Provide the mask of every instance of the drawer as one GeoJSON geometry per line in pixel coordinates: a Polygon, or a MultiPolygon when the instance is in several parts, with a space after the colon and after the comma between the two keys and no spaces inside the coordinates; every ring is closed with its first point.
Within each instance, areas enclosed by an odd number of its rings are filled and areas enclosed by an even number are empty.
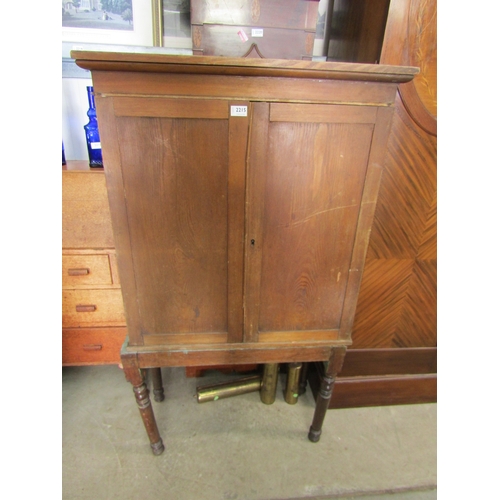
{"type": "Polygon", "coordinates": [[[62,260],[62,283],[63,287],[68,287],[84,285],[113,285],[109,259],[108,255],[63,255],[62,260]]]}
{"type": "Polygon", "coordinates": [[[113,328],[76,328],[63,329],[62,334],[62,364],[67,366],[73,365],[114,364],[120,364],[120,351],[126,336],[128,330],[124,327],[117,327],[113,328]]]}
{"type": "Polygon", "coordinates": [[[120,289],[91,289],[87,290],[63,290],[62,311],[62,327],[85,327],[108,326],[125,326],[125,318],[122,297],[120,289]]]}

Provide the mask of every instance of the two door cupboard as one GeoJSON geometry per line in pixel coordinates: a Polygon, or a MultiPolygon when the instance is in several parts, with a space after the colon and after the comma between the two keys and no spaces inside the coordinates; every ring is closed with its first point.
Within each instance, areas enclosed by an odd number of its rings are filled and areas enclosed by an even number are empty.
{"type": "Polygon", "coordinates": [[[312,441],[318,441],[336,373],[340,370],[346,347],[351,343],[351,330],[376,201],[397,85],[412,79],[417,68],[341,63],[74,51],[72,55],[79,66],[92,71],[114,237],[128,332],[121,356],[127,379],[132,383],[154,454],[164,451],[144,380],[144,369],[168,366],[201,366],[254,363],[265,364],[323,361],[327,363],[309,436],[312,441]]]}

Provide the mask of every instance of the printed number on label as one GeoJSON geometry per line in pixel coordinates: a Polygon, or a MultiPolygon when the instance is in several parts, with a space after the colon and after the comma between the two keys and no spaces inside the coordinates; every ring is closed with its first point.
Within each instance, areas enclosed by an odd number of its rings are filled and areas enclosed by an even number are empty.
{"type": "Polygon", "coordinates": [[[231,106],[231,116],[247,116],[247,106],[231,106]]]}

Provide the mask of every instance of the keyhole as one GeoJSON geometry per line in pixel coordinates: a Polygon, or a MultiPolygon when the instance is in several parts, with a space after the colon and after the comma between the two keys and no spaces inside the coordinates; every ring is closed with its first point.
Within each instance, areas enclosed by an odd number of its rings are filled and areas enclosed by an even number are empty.
{"type": "Polygon", "coordinates": [[[253,239],[252,238],[250,242],[253,247],[255,244],[255,240],[253,239]]]}

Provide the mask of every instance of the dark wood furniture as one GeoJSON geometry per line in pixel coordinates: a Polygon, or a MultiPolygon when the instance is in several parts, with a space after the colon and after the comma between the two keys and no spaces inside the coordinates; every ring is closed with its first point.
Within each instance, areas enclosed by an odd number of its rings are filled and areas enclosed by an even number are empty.
{"type": "Polygon", "coordinates": [[[412,79],[418,68],[298,61],[111,53],[73,51],[78,66],[92,71],[113,229],[129,336],[122,349],[122,362],[127,379],[131,381],[154,454],[162,453],[163,447],[144,380],[144,369],[166,366],[200,366],[327,361],[309,438],[317,442],[336,376],[350,341],[356,304],[398,84],[412,79]]]}
{"type": "Polygon", "coordinates": [[[120,348],[126,336],[126,325],[117,266],[105,178],[103,169],[90,169],[87,161],[68,161],[62,172],[62,362],[63,366],[107,364],[118,364],[120,360],[120,348]]]}
{"type": "Polygon", "coordinates": [[[331,402],[331,408],[387,404],[435,402],[437,398],[437,127],[437,1],[391,0],[380,61],[385,64],[417,65],[421,70],[412,81],[399,86],[395,102],[395,111],[383,165],[384,169],[370,239],[352,334],[353,343],[345,359],[342,374],[336,381],[336,395],[331,402]]]}
{"type": "Polygon", "coordinates": [[[215,0],[191,0],[191,27],[193,54],[198,55],[242,57],[249,55],[255,57],[311,60],[313,52],[319,0],[226,0],[222,2],[215,0]]]}
{"type": "Polygon", "coordinates": [[[326,54],[328,61],[368,63],[380,63],[380,57],[387,19],[390,0],[330,0],[328,7],[327,19],[332,21],[326,25],[325,38],[328,40],[326,54]]]}

